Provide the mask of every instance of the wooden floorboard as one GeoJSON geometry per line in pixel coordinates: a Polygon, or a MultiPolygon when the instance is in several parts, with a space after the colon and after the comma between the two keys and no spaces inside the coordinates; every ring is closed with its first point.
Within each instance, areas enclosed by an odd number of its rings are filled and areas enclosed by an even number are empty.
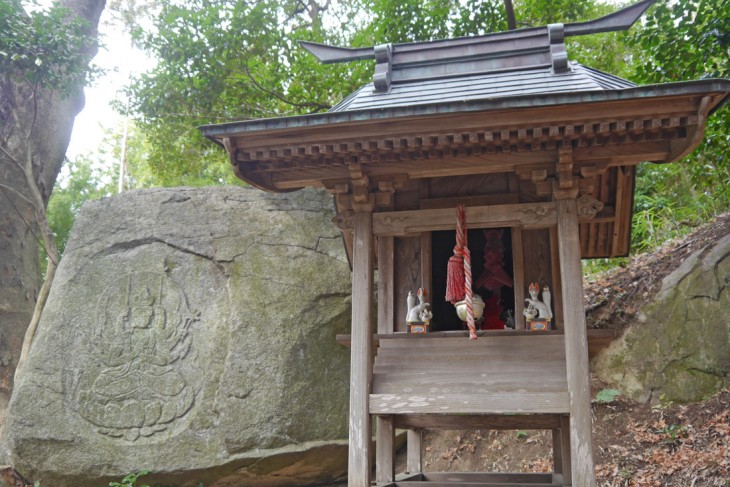
{"type": "Polygon", "coordinates": [[[457,482],[476,482],[507,483],[512,482],[534,484],[546,483],[551,484],[554,476],[550,473],[507,472],[503,473],[499,472],[426,472],[422,474],[424,481],[457,482]]]}
{"type": "Polygon", "coordinates": [[[394,482],[377,484],[377,487],[555,487],[563,485],[561,476],[548,473],[486,473],[480,472],[476,473],[458,472],[428,472],[414,475],[399,475],[394,482]]]}
{"type": "Polygon", "coordinates": [[[554,413],[563,414],[569,412],[569,399],[567,390],[559,392],[541,392],[523,391],[504,393],[496,393],[487,395],[479,394],[469,394],[435,395],[429,396],[405,394],[370,394],[370,413],[378,415],[403,414],[422,414],[426,413],[441,414],[453,413],[464,414],[479,414],[554,413]]]}
{"type": "Polygon", "coordinates": [[[428,481],[428,476],[422,480],[398,480],[394,482],[385,484],[378,484],[378,487],[558,487],[564,485],[558,481],[554,481],[550,474],[532,474],[535,475],[544,475],[546,478],[536,478],[522,477],[530,474],[524,474],[516,476],[511,479],[507,474],[495,474],[495,478],[462,478],[464,479],[434,478],[428,481]]]}
{"type": "Polygon", "coordinates": [[[544,429],[549,430],[561,428],[561,416],[554,414],[504,415],[486,415],[482,414],[468,415],[460,414],[456,415],[440,414],[413,414],[409,415],[395,415],[395,428],[408,429],[418,428],[425,429],[456,430],[461,429],[512,429],[529,430],[544,429]]]}
{"type": "MultiPolygon", "coordinates": [[[[587,329],[588,337],[589,356],[591,359],[604,348],[613,340],[617,338],[618,334],[616,330],[598,329],[587,329]]],[[[428,340],[435,336],[458,337],[468,339],[468,332],[456,331],[451,332],[432,332],[428,334],[420,335],[416,335],[404,333],[400,333],[392,335],[373,335],[373,342],[375,347],[378,347],[381,341],[385,341],[390,339],[413,340],[428,340]]],[[[562,331],[535,332],[531,332],[523,330],[501,330],[497,331],[478,331],[478,337],[488,339],[495,336],[516,336],[528,334],[532,335],[539,334],[543,336],[547,336],[555,334],[562,335],[562,331]]],[[[347,334],[338,334],[335,339],[340,345],[351,347],[351,335],[347,334]]]]}

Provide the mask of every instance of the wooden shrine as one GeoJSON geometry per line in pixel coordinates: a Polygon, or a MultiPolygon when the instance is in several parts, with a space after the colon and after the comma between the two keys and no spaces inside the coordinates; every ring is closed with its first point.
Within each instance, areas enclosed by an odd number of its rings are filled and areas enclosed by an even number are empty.
{"type": "Polygon", "coordinates": [[[583,305],[581,259],[628,255],[636,164],[643,161],[665,163],[681,159],[700,143],[707,117],[729,97],[730,80],[704,80],[643,87],[567,60],[564,37],[629,28],[652,2],[646,0],[599,20],[577,24],[559,24],[474,37],[353,49],[302,43],[323,62],[375,59],[375,79],[326,113],[206,126],[200,130],[225,148],[237,177],[265,191],[286,192],[309,186],[325,188],[334,195],[337,217],[352,264],[352,334],[339,339],[351,345],[349,486],[475,485],[595,486],[591,431],[588,336],[583,305]],[[439,429],[552,429],[555,471],[551,474],[425,473],[421,459],[421,431],[439,429]],[[458,205],[464,205],[475,281],[486,261],[484,250],[488,244],[500,249],[503,267],[512,285],[485,291],[486,312],[497,303],[513,329],[479,331],[477,340],[470,340],[452,305],[443,301],[447,262],[453,251],[458,205]],[[523,315],[528,285],[549,286],[553,313],[550,331],[527,332],[523,315]],[[406,297],[420,288],[428,289],[433,315],[430,333],[406,334],[406,297]],[[408,429],[408,472],[394,472],[394,436],[396,428],[408,429]],[[377,312],[374,307],[377,268],[377,312]],[[373,451],[373,424],[377,435],[373,451]]]}

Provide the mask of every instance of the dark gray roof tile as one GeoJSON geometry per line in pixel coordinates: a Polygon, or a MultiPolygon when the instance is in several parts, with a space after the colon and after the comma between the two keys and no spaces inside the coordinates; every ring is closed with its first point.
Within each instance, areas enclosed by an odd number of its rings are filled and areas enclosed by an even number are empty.
{"type": "Polygon", "coordinates": [[[507,97],[513,97],[568,92],[631,88],[636,85],[628,81],[572,62],[571,70],[563,73],[554,73],[548,66],[529,69],[447,78],[421,80],[398,84],[393,84],[388,92],[377,92],[372,83],[361,88],[333,108],[332,112],[439,103],[462,102],[507,97]]]}

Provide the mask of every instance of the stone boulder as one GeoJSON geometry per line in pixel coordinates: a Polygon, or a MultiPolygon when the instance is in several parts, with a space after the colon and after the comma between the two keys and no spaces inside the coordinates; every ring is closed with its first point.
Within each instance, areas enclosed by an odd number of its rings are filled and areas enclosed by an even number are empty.
{"type": "Polygon", "coordinates": [[[663,280],[661,289],[656,299],[646,305],[638,316],[638,322],[629,327],[624,334],[596,357],[593,365],[597,376],[636,400],[645,401],[696,402],[703,399],[728,386],[728,373],[730,366],[730,234],[713,245],[700,249],[684,261],[681,266],[663,280]]]}
{"type": "Polygon", "coordinates": [[[144,482],[208,487],[242,485],[273,486],[323,484],[346,476],[349,351],[335,342],[336,333],[348,333],[350,316],[350,273],[339,230],[331,223],[334,208],[328,194],[309,189],[280,196],[240,187],[147,189],[89,203],[81,210],[61,263],[30,354],[11,398],[3,441],[5,452],[22,476],[41,482],[42,487],[99,486],[145,468],[154,472],[144,482]]]}

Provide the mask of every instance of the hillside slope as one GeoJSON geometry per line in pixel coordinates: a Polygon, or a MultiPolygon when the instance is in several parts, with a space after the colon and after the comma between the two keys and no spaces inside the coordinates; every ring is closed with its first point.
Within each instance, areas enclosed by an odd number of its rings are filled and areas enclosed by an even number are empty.
{"type": "Polygon", "coordinates": [[[681,240],[669,242],[657,251],[632,257],[627,265],[602,274],[590,276],[584,280],[584,298],[588,328],[595,328],[623,330],[635,317],[640,308],[648,299],[657,294],[661,287],[663,279],[680,266],[684,260],[698,250],[715,242],[730,234],[730,212],[721,215],[713,221],[702,226],[681,240]]]}

